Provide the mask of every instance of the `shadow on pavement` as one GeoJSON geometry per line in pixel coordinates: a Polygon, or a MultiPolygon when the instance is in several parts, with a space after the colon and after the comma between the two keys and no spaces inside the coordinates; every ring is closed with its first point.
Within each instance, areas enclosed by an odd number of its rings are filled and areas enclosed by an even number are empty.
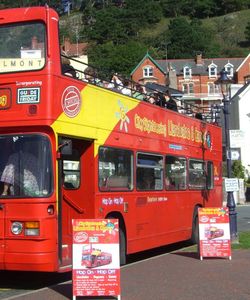
{"type": "Polygon", "coordinates": [[[200,259],[199,254],[196,252],[186,252],[180,251],[182,252],[174,252],[170,254],[175,255],[182,256],[198,260],[200,259]]]}

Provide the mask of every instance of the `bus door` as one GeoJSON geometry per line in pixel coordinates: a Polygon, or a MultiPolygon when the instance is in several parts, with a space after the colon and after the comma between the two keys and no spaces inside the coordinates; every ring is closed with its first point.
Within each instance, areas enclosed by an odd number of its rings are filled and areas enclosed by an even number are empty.
{"type": "Polygon", "coordinates": [[[61,148],[61,153],[58,165],[59,169],[58,175],[59,181],[59,259],[61,267],[66,267],[72,265],[72,219],[82,219],[93,215],[94,205],[93,197],[94,191],[94,145],[93,141],[76,139],[63,137],[59,137],[59,148],[61,148]]]}

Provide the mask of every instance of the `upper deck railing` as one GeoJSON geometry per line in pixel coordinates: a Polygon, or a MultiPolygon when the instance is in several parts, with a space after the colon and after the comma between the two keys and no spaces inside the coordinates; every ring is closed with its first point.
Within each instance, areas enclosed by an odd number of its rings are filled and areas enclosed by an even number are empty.
{"type": "Polygon", "coordinates": [[[110,76],[85,63],[61,53],[62,59],[62,68],[64,75],[70,76],[82,81],[101,87],[105,89],[110,89],[115,92],[120,93],[139,100],[151,103],[151,104],[175,111],[182,114],[202,120],[205,122],[212,123],[216,125],[220,125],[220,107],[215,105],[209,106],[199,105],[195,105],[187,103],[180,98],[174,97],[168,92],[163,92],[155,89],[149,88],[144,85],[140,84],[122,76],[122,75],[116,73],[110,76]],[[73,68],[71,65],[71,61],[73,61],[80,65],[84,66],[84,71],[79,69],[73,68]]]}
{"type": "MultiPolygon", "coordinates": [[[[57,48],[59,41],[57,38],[58,23],[59,19],[56,13],[47,7],[44,8],[40,7],[25,9],[18,9],[14,10],[17,17],[13,17],[9,10],[4,10],[1,21],[0,36],[0,51],[0,74],[13,73],[31,71],[41,71],[45,68],[50,71],[58,73],[60,70],[60,65],[56,64],[46,63],[50,60],[58,61],[59,55],[57,48]],[[16,18],[23,21],[18,23],[14,22],[16,18]],[[47,39],[45,38],[47,32],[47,39]]],[[[173,97],[165,86],[166,92],[143,85],[117,74],[110,75],[103,70],[98,70],[72,57],[68,57],[64,52],[61,56],[62,66],[62,70],[64,74],[100,87],[138,99],[164,108],[173,110],[179,113],[192,117],[198,118],[205,122],[219,124],[219,111],[220,107],[213,105],[214,106],[195,105],[187,102],[185,97],[173,97]],[[72,61],[78,65],[75,70],[70,63],[72,61]]]]}

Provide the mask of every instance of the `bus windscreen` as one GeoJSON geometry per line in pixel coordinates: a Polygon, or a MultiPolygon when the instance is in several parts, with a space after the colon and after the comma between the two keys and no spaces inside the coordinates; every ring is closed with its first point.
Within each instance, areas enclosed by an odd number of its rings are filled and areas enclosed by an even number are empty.
{"type": "Polygon", "coordinates": [[[32,197],[48,197],[52,191],[52,176],[51,149],[48,138],[42,135],[8,135],[0,137],[0,195],[5,198],[32,197]]]}
{"type": "Polygon", "coordinates": [[[30,71],[39,70],[43,68],[45,64],[45,27],[43,23],[39,22],[32,23],[16,23],[16,24],[0,26],[0,73],[8,73],[24,71],[30,71]]]}

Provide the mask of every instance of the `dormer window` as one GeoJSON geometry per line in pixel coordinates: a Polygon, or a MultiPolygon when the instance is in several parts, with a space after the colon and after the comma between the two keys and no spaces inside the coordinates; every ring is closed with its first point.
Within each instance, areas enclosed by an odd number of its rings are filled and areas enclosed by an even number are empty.
{"type": "Polygon", "coordinates": [[[190,78],[192,75],[192,70],[189,66],[185,66],[183,70],[184,76],[184,78],[190,78]]]}
{"type": "Polygon", "coordinates": [[[143,68],[143,77],[152,77],[153,75],[153,67],[149,66],[147,66],[143,68]]]}
{"type": "Polygon", "coordinates": [[[217,77],[217,66],[213,63],[209,65],[208,68],[209,72],[209,76],[210,78],[213,77],[217,77]]]}
{"type": "Polygon", "coordinates": [[[232,64],[228,63],[227,63],[224,68],[224,69],[227,73],[228,77],[231,77],[232,79],[234,71],[233,66],[232,64]]]}

